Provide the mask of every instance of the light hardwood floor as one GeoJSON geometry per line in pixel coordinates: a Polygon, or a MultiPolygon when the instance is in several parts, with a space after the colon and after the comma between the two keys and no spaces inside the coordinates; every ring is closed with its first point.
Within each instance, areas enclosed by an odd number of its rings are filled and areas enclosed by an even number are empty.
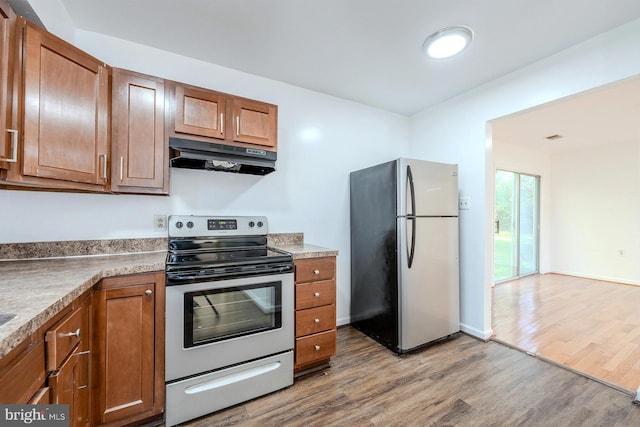
{"type": "Polygon", "coordinates": [[[403,356],[397,356],[349,326],[338,328],[338,351],[329,369],[297,379],[293,385],[283,390],[187,423],[191,427],[221,426],[417,426],[640,426],[640,407],[631,403],[631,397],[606,386],[495,342],[484,342],[463,334],[443,343],[403,356]]]}
{"type": "Polygon", "coordinates": [[[529,276],[497,285],[493,288],[493,326],[495,338],[508,344],[543,357],[635,393],[640,385],[640,287],[554,274],[529,276]]]}

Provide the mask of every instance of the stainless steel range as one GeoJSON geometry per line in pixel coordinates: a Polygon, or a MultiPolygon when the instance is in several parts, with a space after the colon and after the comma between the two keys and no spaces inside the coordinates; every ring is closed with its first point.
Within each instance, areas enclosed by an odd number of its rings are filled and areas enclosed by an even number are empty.
{"type": "Polygon", "coordinates": [[[290,254],[267,247],[267,219],[263,217],[170,216],[168,221],[169,235],[169,248],[166,265],[166,425],[172,425],[210,413],[283,388],[293,384],[294,300],[293,261],[290,254]]]}

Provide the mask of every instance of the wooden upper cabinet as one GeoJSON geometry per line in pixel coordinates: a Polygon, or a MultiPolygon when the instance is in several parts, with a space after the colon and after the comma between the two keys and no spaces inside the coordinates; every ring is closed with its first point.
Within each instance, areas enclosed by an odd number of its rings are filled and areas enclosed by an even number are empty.
{"type": "Polygon", "coordinates": [[[23,68],[23,150],[22,175],[104,186],[108,185],[109,121],[109,88],[108,84],[109,70],[105,64],[64,41],[26,21],[24,25],[23,68]]]}
{"type": "Polygon", "coordinates": [[[175,87],[175,132],[200,136],[225,139],[225,95],[212,91],[203,90],[178,84],[175,87]]]}
{"type": "Polygon", "coordinates": [[[7,169],[11,163],[15,162],[17,146],[17,134],[15,129],[12,129],[11,120],[12,91],[14,59],[15,33],[15,27],[16,17],[13,11],[9,6],[6,0],[0,0],[0,133],[0,169],[7,169]]]}
{"type": "Polygon", "coordinates": [[[181,137],[270,151],[277,151],[277,106],[275,105],[214,91],[178,83],[172,83],[171,90],[172,107],[170,113],[172,123],[169,127],[169,136],[181,137]]]}
{"type": "Polygon", "coordinates": [[[277,146],[277,107],[273,105],[241,98],[233,98],[233,115],[234,133],[233,140],[236,141],[260,145],[275,150],[277,146]]]}
{"type": "Polygon", "coordinates": [[[167,154],[168,150],[167,138],[165,138],[165,85],[162,79],[119,69],[112,69],[112,174],[111,191],[129,193],[168,194],[169,187],[167,154]]]}

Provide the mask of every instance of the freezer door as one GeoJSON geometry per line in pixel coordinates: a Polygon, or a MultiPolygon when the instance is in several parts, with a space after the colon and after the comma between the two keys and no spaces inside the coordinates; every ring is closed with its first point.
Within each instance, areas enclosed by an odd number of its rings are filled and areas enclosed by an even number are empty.
{"type": "Polygon", "coordinates": [[[432,162],[405,158],[400,158],[398,172],[398,185],[402,186],[399,196],[398,205],[400,210],[399,215],[432,216],[458,216],[458,188],[457,165],[432,162]]]}
{"type": "Polygon", "coordinates": [[[397,243],[396,218],[397,182],[397,162],[394,161],[351,173],[350,178],[351,291],[351,325],[395,351],[398,344],[398,320],[397,243]]]}
{"type": "Polygon", "coordinates": [[[399,267],[400,279],[400,350],[406,351],[459,331],[459,279],[458,256],[458,218],[453,217],[445,218],[418,218],[412,219],[398,218],[400,263],[399,267]],[[413,264],[409,269],[408,264],[413,229],[412,222],[415,222],[415,243],[413,264]]]}

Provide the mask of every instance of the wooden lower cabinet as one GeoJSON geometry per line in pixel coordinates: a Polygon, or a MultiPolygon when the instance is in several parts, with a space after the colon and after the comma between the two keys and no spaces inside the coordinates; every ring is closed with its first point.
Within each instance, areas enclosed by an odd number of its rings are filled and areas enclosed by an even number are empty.
{"type": "Polygon", "coordinates": [[[47,382],[49,390],[49,403],[56,404],[69,404],[70,427],[82,427],[90,425],[89,345],[91,333],[90,324],[91,302],[91,293],[72,303],[73,311],[46,331],[46,364],[49,374],[47,382]]]}
{"type": "Polygon", "coordinates": [[[295,260],[295,296],[296,318],[295,331],[296,336],[295,355],[295,372],[298,374],[327,364],[332,356],[336,354],[336,258],[334,256],[295,260]]]}
{"type": "Polygon", "coordinates": [[[15,349],[0,361],[0,404],[26,404],[36,395],[39,389],[43,388],[46,380],[45,361],[45,350],[44,341],[40,335],[39,339],[34,335],[35,342],[26,341],[20,347],[15,349]]]}
{"type": "Polygon", "coordinates": [[[95,308],[94,312],[93,357],[94,362],[93,377],[93,425],[125,425],[161,415],[164,408],[164,273],[148,273],[104,279],[97,285],[94,294],[95,308]]]}

